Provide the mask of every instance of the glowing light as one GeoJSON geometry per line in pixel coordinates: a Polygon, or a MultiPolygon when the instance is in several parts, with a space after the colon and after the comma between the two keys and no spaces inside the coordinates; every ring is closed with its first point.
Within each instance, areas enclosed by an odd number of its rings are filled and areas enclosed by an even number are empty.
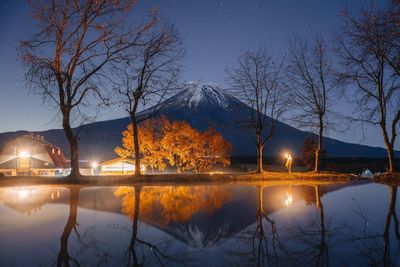
{"type": "Polygon", "coordinates": [[[217,171],[213,172],[209,172],[210,176],[211,175],[224,174],[224,172],[220,171],[217,171]]]}
{"type": "Polygon", "coordinates": [[[32,196],[32,190],[30,190],[21,188],[19,189],[15,189],[15,193],[16,199],[20,201],[24,201],[30,199],[32,196]]]}
{"type": "Polygon", "coordinates": [[[22,151],[20,152],[19,152],[18,156],[21,158],[29,158],[31,156],[30,153],[29,153],[26,151],[22,151]]]}
{"type": "Polygon", "coordinates": [[[98,163],[97,162],[93,162],[92,165],[93,170],[94,169],[98,167],[98,163]]]}
{"type": "Polygon", "coordinates": [[[146,166],[145,165],[141,165],[140,168],[141,172],[145,172],[146,170],[146,166]]]}
{"type": "Polygon", "coordinates": [[[285,205],[289,206],[290,205],[293,203],[293,197],[291,192],[286,192],[286,196],[285,205]]]}

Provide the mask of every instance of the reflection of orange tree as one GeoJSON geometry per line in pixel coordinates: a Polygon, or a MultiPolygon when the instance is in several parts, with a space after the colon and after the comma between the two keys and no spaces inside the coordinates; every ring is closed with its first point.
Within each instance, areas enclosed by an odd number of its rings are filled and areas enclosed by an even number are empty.
{"type": "MultiPolygon", "coordinates": [[[[230,163],[229,156],[231,149],[231,144],[224,140],[222,136],[213,129],[209,129],[203,132],[200,132],[193,128],[186,122],[179,121],[171,122],[164,117],[163,118],[147,120],[140,125],[139,130],[140,148],[141,162],[153,170],[157,169],[161,170],[165,169],[167,160],[172,166],[177,166],[177,171],[181,173],[186,170],[192,170],[198,172],[203,172],[211,169],[215,164],[219,163],[227,167],[230,163]]],[[[122,147],[116,147],[115,152],[122,158],[134,158],[133,129],[131,123],[122,134],[122,147]]]]}
{"type": "MultiPolygon", "coordinates": [[[[227,191],[217,187],[209,186],[168,186],[164,187],[141,187],[140,212],[142,219],[153,220],[163,224],[167,224],[171,222],[178,223],[183,223],[189,221],[192,216],[198,212],[202,212],[211,213],[218,209],[227,201],[231,198],[231,194],[227,191]]],[[[122,212],[132,218],[134,214],[135,200],[134,188],[123,186],[116,189],[115,196],[122,198],[122,212]]]]}

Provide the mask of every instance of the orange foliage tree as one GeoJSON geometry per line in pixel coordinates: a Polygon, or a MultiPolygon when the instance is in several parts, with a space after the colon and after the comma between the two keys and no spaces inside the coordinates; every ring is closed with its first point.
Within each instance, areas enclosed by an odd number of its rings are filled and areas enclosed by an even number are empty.
{"type": "MultiPolygon", "coordinates": [[[[138,132],[139,136],[140,144],[141,163],[147,167],[151,167],[153,174],[155,169],[164,170],[166,166],[164,159],[164,155],[163,150],[161,146],[161,140],[162,136],[160,130],[160,121],[155,119],[145,120],[142,124],[141,122],[138,132]]],[[[129,124],[126,130],[122,132],[122,147],[116,147],[114,152],[122,158],[129,158],[134,159],[134,148],[133,129],[133,125],[129,124]]]]}
{"type": "Polygon", "coordinates": [[[163,133],[162,146],[165,151],[165,157],[171,165],[177,167],[177,172],[181,174],[184,170],[188,170],[193,168],[195,158],[194,157],[196,147],[195,144],[200,138],[200,134],[187,123],[182,121],[170,122],[166,119],[163,119],[163,133]]]}
{"type": "Polygon", "coordinates": [[[191,127],[189,123],[180,121],[170,122],[164,118],[163,124],[163,132],[164,136],[162,140],[166,158],[171,165],[177,167],[178,173],[182,173],[185,170],[192,170],[198,173],[210,170],[215,164],[220,163],[224,166],[228,166],[230,163],[229,155],[232,148],[231,144],[223,139],[222,135],[221,135],[213,129],[209,129],[204,132],[200,132],[191,127]]]}
{"type": "Polygon", "coordinates": [[[230,165],[230,159],[229,157],[232,147],[230,143],[223,139],[222,135],[211,128],[200,134],[200,138],[195,142],[196,147],[195,152],[195,159],[193,163],[193,166],[196,173],[203,172],[211,169],[215,164],[220,163],[225,167],[230,165]]]}
{"type": "MultiPolygon", "coordinates": [[[[222,135],[212,129],[200,132],[191,127],[189,123],[181,121],[170,122],[167,118],[163,118],[147,120],[139,125],[140,154],[142,164],[153,169],[164,170],[167,162],[172,166],[176,166],[178,174],[190,169],[198,173],[209,170],[216,164],[221,164],[227,167],[230,163],[229,155],[232,147],[231,144],[223,139],[222,135]]],[[[122,134],[122,147],[116,147],[115,152],[122,158],[134,158],[133,127],[131,123],[122,134]]]]}

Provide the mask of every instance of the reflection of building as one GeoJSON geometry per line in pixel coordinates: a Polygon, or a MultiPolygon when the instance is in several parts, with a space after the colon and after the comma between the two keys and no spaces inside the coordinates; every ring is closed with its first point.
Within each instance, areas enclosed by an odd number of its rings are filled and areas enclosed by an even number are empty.
{"type": "MultiPolygon", "coordinates": [[[[127,175],[134,174],[135,168],[135,164],[134,160],[128,159],[127,159],[118,158],[100,163],[99,163],[96,169],[95,173],[99,175],[127,175]]],[[[141,165],[141,169],[142,173],[145,172],[145,167],[141,165]]]]}
{"type": "MultiPolygon", "coordinates": [[[[6,176],[63,176],[69,174],[70,170],[70,162],[65,156],[61,149],[45,141],[43,136],[36,136],[32,134],[25,134],[7,143],[0,151],[0,173],[2,173],[6,176]]],[[[83,165],[82,174],[91,174],[91,169],[89,169],[83,165]]]]}
{"type": "Polygon", "coordinates": [[[68,190],[65,188],[50,187],[38,186],[30,186],[26,187],[12,187],[4,188],[0,189],[0,200],[5,205],[21,213],[25,214],[29,214],[40,211],[42,206],[48,203],[54,203],[60,200],[61,197],[68,195],[68,190]]]}

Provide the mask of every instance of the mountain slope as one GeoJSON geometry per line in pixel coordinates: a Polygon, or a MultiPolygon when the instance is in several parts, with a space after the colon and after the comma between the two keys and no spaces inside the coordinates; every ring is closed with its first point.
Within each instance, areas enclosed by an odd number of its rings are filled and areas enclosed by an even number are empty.
{"type": "MultiPolygon", "coordinates": [[[[254,135],[250,127],[244,127],[243,122],[251,115],[251,108],[246,105],[214,84],[202,84],[195,82],[190,82],[181,92],[167,100],[163,104],[163,109],[157,114],[165,116],[172,120],[183,120],[188,122],[197,129],[202,130],[212,127],[221,133],[227,140],[233,144],[233,155],[255,155],[254,135]]],[[[104,121],[84,125],[81,130],[80,137],[80,154],[82,159],[95,160],[105,160],[115,157],[114,148],[121,143],[121,132],[125,130],[130,121],[128,117],[114,120],[104,121]]],[[[278,156],[286,150],[299,154],[300,149],[307,137],[315,137],[314,134],[302,131],[278,121],[275,135],[271,141],[266,144],[264,151],[264,156],[278,156]]],[[[323,142],[329,157],[386,157],[386,151],[382,148],[365,146],[356,144],[350,144],[326,137],[323,142]]],[[[61,129],[57,129],[33,133],[44,136],[46,140],[62,148],[68,155],[68,144],[61,129]]],[[[19,131],[0,134],[0,146],[26,132],[19,131]]],[[[141,116],[147,116],[152,109],[142,111],[141,116]]]]}

